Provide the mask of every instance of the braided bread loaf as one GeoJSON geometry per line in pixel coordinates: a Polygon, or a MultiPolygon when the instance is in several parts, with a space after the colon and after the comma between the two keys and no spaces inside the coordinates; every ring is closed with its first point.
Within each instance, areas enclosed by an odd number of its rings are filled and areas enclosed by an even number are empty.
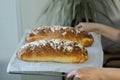
{"type": "Polygon", "coordinates": [[[78,44],[78,43],[70,41],[55,39],[52,39],[48,40],[42,40],[28,43],[22,46],[19,50],[17,55],[20,60],[29,61],[35,62],[38,61],[44,61],[46,62],[51,61],[49,62],[53,61],[57,62],[72,63],[81,63],[85,62],[88,58],[88,54],[86,49],[78,44]]]}
{"type": "Polygon", "coordinates": [[[85,32],[79,30],[72,27],[68,27],[54,26],[49,27],[51,26],[43,26],[45,27],[41,27],[31,30],[28,34],[27,32],[26,41],[31,42],[39,40],[50,39],[59,39],[73,41],[78,43],[85,47],[91,46],[93,44],[94,40],[92,35],[85,32]]]}

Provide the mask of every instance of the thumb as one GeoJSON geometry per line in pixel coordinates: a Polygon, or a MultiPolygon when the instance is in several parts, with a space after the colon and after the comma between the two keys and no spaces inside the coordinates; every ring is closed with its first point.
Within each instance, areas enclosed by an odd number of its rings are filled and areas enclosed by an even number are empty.
{"type": "Polygon", "coordinates": [[[86,23],[82,22],[75,26],[76,28],[80,28],[84,26],[85,24],[86,23]]]}
{"type": "Polygon", "coordinates": [[[72,80],[76,74],[76,71],[71,71],[73,72],[68,73],[67,78],[68,80],[72,80]]]}
{"type": "Polygon", "coordinates": [[[79,31],[84,31],[85,23],[79,23],[79,24],[75,26],[75,28],[81,30],[79,31]]]}

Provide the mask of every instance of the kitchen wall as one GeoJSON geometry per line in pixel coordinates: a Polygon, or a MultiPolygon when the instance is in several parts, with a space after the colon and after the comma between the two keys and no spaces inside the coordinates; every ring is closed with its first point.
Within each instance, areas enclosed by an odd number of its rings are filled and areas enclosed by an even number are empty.
{"type": "Polygon", "coordinates": [[[43,10],[45,10],[43,8],[48,4],[50,0],[18,0],[19,2],[18,1],[19,6],[17,7],[19,7],[19,11],[18,12],[20,13],[18,13],[20,17],[19,19],[20,21],[18,22],[20,22],[19,27],[20,33],[19,31],[20,38],[22,36],[25,31],[25,30],[35,27],[36,23],[36,21],[40,15],[42,11],[43,10]]]}
{"type": "Polygon", "coordinates": [[[13,55],[14,51],[16,48],[18,44],[18,29],[17,20],[16,5],[16,0],[0,0],[0,80],[21,80],[21,76],[19,75],[12,75],[7,73],[7,66],[12,55],[13,55]]]}

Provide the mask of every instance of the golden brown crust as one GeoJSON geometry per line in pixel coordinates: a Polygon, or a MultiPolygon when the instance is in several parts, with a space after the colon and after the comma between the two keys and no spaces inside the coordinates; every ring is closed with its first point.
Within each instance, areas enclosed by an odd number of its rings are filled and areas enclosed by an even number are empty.
{"type": "Polygon", "coordinates": [[[92,35],[87,33],[71,27],[64,27],[58,26],[54,26],[48,27],[50,26],[45,26],[43,27],[37,28],[32,30],[32,31],[27,34],[26,39],[28,42],[31,42],[39,40],[50,39],[59,39],[68,40],[72,41],[77,42],[83,46],[86,47],[91,46],[93,44],[94,40],[92,35]]]}
{"type": "Polygon", "coordinates": [[[37,62],[42,61],[51,61],[49,62],[53,61],[57,62],[72,63],[80,63],[84,62],[88,59],[88,55],[87,50],[79,45],[75,42],[62,40],[54,39],[50,39],[52,40],[42,40],[29,43],[26,44],[22,46],[18,52],[18,54],[17,55],[20,60],[31,61],[39,61],[37,62]]]}

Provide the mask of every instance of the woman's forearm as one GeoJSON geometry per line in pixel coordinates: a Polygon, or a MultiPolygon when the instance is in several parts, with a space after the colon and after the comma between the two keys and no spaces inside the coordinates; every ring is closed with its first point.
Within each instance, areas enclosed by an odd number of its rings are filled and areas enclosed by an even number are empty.
{"type": "Polygon", "coordinates": [[[96,32],[109,39],[115,42],[120,43],[120,30],[118,29],[113,28],[105,25],[100,24],[96,24],[95,28],[96,26],[96,32]]]}
{"type": "Polygon", "coordinates": [[[84,31],[90,32],[94,32],[98,33],[107,38],[115,42],[120,43],[120,29],[116,29],[106,25],[95,23],[80,23],[75,27],[78,28],[79,28],[84,31]]]}
{"type": "Polygon", "coordinates": [[[103,77],[104,79],[102,80],[120,80],[120,69],[116,68],[102,68],[103,73],[102,71],[103,75],[103,77]]]}
{"type": "Polygon", "coordinates": [[[85,68],[80,68],[75,70],[71,72],[67,75],[68,80],[73,80],[73,78],[79,80],[120,80],[120,69],[118,68],[101,68],[87,67],[83,67],[85,68]]]}

